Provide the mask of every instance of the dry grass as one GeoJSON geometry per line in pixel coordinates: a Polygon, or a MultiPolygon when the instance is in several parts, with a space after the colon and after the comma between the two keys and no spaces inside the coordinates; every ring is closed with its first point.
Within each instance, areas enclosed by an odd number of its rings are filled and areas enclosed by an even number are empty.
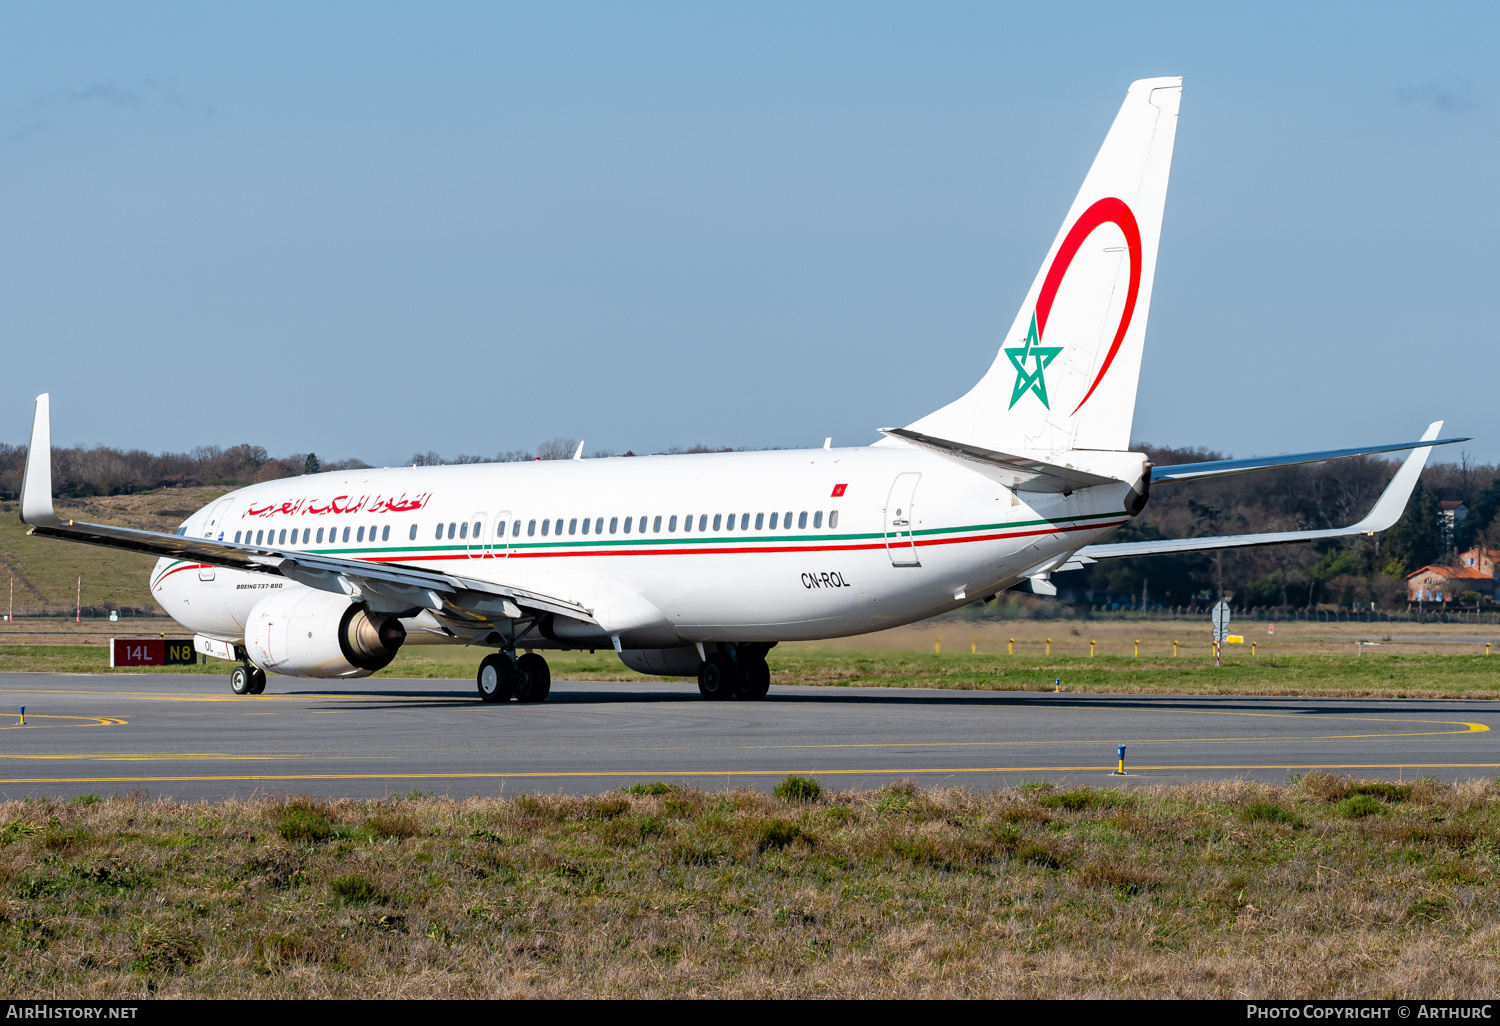
{"type": "Polygon", "coordinates": [[[1393,785],[1314,776],[1286,788],[1241,782],[1112,791],[1027,786],[1005,791],[924,790],[899,782],[878,791],[785,800],[747,791],[713,793],[648,785],[586,798],[542,796],[454,801],[420,797],[367,803],[299,798],[184,805],[135,797],[0,805],[0,988],[15,997],[145,996],[903,996],[1466,997],[1495,991],[1500,930],[1495,874],[1500,848],[1500,790],[1490,783],[1393,785]]]}

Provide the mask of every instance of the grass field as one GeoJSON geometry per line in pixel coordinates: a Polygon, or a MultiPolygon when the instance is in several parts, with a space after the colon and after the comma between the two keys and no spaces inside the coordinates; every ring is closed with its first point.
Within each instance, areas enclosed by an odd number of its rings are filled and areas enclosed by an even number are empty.
{"type": "MultiPolygon", "coordinates": [[[[18,611],[47,610],[73,610],[78,599],[78,579],[83,578],[81,604],[86,607],[156,609],[149,590],[149,572],[156,559],[145,555],[32,537],[19,519],[17,502],[0,502],[0,582],[14,588],[14,602],[18,611]]],[[[186,516],[229,489],[221,488],[166,489],[136,495],[55,501],[60,516],[172,533],[186,516]]],[[[9,600],[9,593],[0,593],[0,604],[9,600]]]]}
{"type": "Polygon", "coordinates": [[[1500,951],[1500,789],[1490,783],[1366,783],[1315,775],[1282,788],[1242,782],[1103,791],[1035,785],[994,792],[924,791],[901,781],[874,792],[780,798],[744,791],[709,793],[647,784],[586,799],[548,796],[455,800],[420,797],[364,803],[275,798],[195,805],[122,797],[0,805],[0,988],[15,999],[143,996],[382,997],[392,996],[1275,997],[1460,998],[1494,992],[1500,951]]]}

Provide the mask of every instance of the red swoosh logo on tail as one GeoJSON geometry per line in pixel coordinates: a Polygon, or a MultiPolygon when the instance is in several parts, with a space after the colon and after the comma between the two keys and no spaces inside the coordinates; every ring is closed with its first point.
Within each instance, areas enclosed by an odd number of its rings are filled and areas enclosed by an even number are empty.
{"type": "Polygon", "coordinates": [[[1121,320],[1100,370],[1083,398],[1070,416],[1074,415],[1091,396],[1110,367],[1121,345],[1132,319],[1138,296],[1142,272],[1142,247],[1139,226],[1130,208],[1121,199],[1110,197],[1095,202],[1080,216],[1066,236],[1044,279],[1035,309],[1039,339],[1044,335],[1046,323],[1057,292],[1072,261],[1088,236],[1096,229],[1107,223],[1117,224],[1125,236],[1130,259],[1130,274],[1128,290],[1121,320]]]}

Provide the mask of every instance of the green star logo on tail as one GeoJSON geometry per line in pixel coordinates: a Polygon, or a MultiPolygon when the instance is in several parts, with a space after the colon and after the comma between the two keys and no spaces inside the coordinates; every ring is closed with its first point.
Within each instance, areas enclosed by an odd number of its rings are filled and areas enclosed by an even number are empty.
{"type": "Polygon", "coordinates": [[[1034,311],[1024,347],[1004,350],[1017,372],[1012,395],[1008,409],[1013,407],[1028,390],[1034,393],[1046,408],[1050,409],[1044,376],[1044,371],[1061,351],[1062,347],[1041,347],[1038,333],[1036,316],[1034,311]],[[1028,371],[1027,364],[1030,359],[1035,361],[1034,369],[1028,371]]]}

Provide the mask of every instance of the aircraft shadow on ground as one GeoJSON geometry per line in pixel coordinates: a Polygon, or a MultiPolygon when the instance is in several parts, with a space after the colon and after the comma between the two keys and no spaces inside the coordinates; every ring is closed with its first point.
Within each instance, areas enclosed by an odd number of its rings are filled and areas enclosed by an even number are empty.
{"type": "MultiPolygon", "coordinates": [[[[929,690],[877,689],[848,690],[833,688],[813,690],[785,686],[774,688],[761,703],[766,706],[807,705],[918,707],[972,706],[1022,708],[1055,707],[1123,711],[1269,712],[1340,717],[1368,714],[1451,717],[1489,711],[1484,708],[1458,708],[1456,701],[1396,699],[1384,700],[1282,696],[1255,698],[1240,696],[1107,695],[1034,692],[940,691],[929,690]]],[[[371,709],[449,708],[468,698],[477,706],[485,706],[471,690],[316,689],[285,691],[284,695],[314,697],[322,695],[365,699],[371,709]]],[[[552,693],[545,705],[707,704],[695,690],[577,690],[570,688],[552,693]]],[[[501,711],[515,703],[496,706],[501,711]]]]}

